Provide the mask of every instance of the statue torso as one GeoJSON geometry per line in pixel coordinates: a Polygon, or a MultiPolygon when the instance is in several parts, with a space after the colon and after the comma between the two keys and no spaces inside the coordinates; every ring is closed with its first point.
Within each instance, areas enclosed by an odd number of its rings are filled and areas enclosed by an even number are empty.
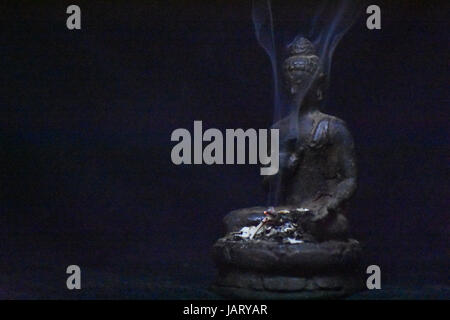
{"type": "Polygon", "coordinates": [[[280,165],[282,170],[288,169],[290,173],[281,177],[281,197],[280,201],[282,205],[292,205],[313,208],[320,205],[324,197],[329,197],[340,180],[337,165],[337,157],[333,151],[333,123],[340,120],[329,115],[318,112],[304,119],[299,118],[299,124],[298,131],[295,135],[285,126],[289,125],[289,121],[280,120],[280,154],[282,158],[290,157],[294,154],[297,159],[295,165],[289,164],[289,161],[281,161],[280,165]]]}

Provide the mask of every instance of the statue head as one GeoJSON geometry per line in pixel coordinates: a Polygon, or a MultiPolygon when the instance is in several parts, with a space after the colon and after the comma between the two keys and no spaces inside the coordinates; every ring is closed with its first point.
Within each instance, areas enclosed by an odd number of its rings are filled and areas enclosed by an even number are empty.
{"type": "Polygon", "coordinates": [[[320,60],[315,51],[314,45],[307,39],[303,37],[296,37],[293,42],[287,46],[287,56],[283,64],[283,73],[286,86],[289,94],[296,95],[303,92],[307,95],[313,94],[317,100],[321,100],[323,97],[322,87],[325,77],[320,64],[320,60]]]}

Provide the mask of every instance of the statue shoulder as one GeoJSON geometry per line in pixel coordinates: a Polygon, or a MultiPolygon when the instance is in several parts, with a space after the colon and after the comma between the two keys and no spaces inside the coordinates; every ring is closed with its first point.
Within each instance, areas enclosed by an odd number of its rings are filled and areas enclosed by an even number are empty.
{"type": "Polygon", "coordinates": [[[313,116],[315,118],[311,137],[310,144],[312,147],[322,146],[331,142],[332,138],[332,124],[337,118],[330,115],[319,112],[313,116]]]}
{"type": "Polygon", "coordinates": [[[348,143],[354,143],[350,132],[344,120],[334,116],[322,113],[317,116],[316,125],[312,137],[313,137],[312,142],[315,144],[320,144],[320,142],[325,140],[333,144],[348,143]]]}
{"type": "Polygon", "coordinates": [[[345,121],[339,118],[332,116],[331,115],[330,121],[329,132],[330,136],[334,143],[340,143],[349,144],[353,145],[353,138],[351,134],[345,121]]]}

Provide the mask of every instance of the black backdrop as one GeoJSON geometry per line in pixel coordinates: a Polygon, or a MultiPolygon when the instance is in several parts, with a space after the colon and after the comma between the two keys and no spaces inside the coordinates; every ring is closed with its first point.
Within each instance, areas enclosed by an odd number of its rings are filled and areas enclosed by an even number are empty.
{"type": "MultiPolygon", "coordinates": [[[[257,166],[175,166],[170,162],[171,132],[180,127],[192,130],[193,120],[203,120],[204,127],[227,128],[265,128],[270,126],[272,114],[272,78],[269,60],[256,40],[252,23],[250,1],[155,2],[133,1],[110,2],[106,1],[78,2],[82,11],[82,31],[68,31],[65,26],[67,1],[34,3],[30,1],[5,5],[2,9],[1,48],[1,200],[1,297],[61,297],[65,283],[65,267],[72,263],[88,268],[92,287],[117,285],[120,297],[135,297],[119,275],[148,277],[153,283],[151,294],[144,290],[142,296],[148,298],[168,297],[160,289],[183,283],[188,287],[205,286],[214,274],[208,248],[222,232],[221,219],[230,209],[266,204],[257,166]]],[[[365,26],[365,16],[356,22],[336,49],[331,70],[330,103],[325,111],[345,119],[356,140],[359,164],[359,188],[353,202],[350,217],[355,235],[366,243],[367,263],[380,265],[386,283],[419,286],[448,281],[448,159],[445,155],[448,139],[448,5],[443,1],[377,1],[382,9],[382,31],[369,31],[365,26]]],[[[179,290],[174,297],[199,296],[195,292],[179,290]]]]}

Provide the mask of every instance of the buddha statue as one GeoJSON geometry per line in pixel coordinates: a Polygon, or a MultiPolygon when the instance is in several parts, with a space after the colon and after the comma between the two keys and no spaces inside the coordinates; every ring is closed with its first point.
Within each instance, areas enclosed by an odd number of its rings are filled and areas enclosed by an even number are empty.
{"type": "Polygon", "coordinates": [[[226,230],[225,236],[217,240],[212,249],[213,258],[218,270],[218,275],[211,289],[223,297],[254,299],[291,299],[339,297],[351,294],[363,288],[361,260],[362,248],[358,241],[348,237],[349,226],[345,215],[348,201],[356,190],[356,170],[353,139],[344,121],[319,110],[323,100],[327,82],[326,77],[312,43],[303,37],[297,37],[287,48],[287,53],[283,65],[283,76],[292,112],[287,116],[274,124],[273,128],[279,129],[279,172],[275,175],[265,177],[263,183],[266,189],[274,195],[275,207],[254,207],[235,210],[227,214],[224,219],[226,230]]]}
{"type": "MultiPolygon", "coordinates": [[[[285,86],[289,97],[289,103],[292,107],[292,112],[286,117],[274,124],[273,128],[279,129],[280,143],[280,169],[276,175],[265,176],[263,183],[266,190],[275,194],[276,204],[281,207],[309,209],[311,213],[303,224],[307,234],[317,241],[329,239],[345,239],[348,235],[348,223],[345,213],[348,201],[356,190],[356,169],[353,139],[344,121],[336,117],[323,113],[319,109],[325,94],[326,84],[326,76],[322,69],[319,58],[316,54],[312,43],[304,37],[297,37],[287,48],[287,55],[282,66],[285,86]]],[[[233,211],[225,217],[226,231],[235,231],[246,225],[251,225],[262,219],[262,211],[257,207],[233,211]]]]}

